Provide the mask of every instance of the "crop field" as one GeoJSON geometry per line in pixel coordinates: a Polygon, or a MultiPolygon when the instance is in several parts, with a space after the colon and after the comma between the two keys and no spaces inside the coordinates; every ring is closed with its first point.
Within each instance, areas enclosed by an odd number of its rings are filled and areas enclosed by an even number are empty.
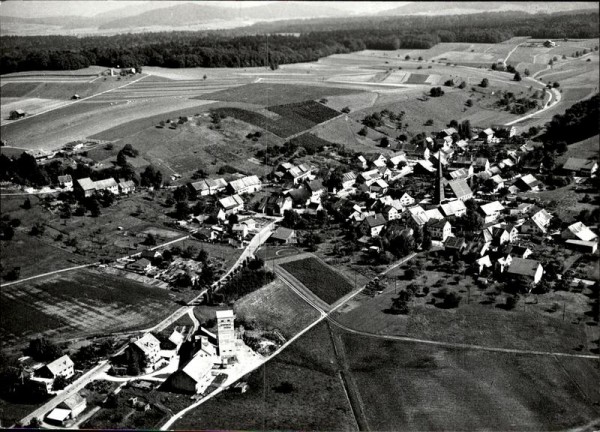
{"type": "Polygon", "coordinates": [[[376,93],[368,92],[361,93],[349,95],[335,96],[327,97],[326,105],[340,112],[343,108],[348,107],[352,111],[367,108],[373,105],[373,104],[377,99],[378,95],[376,93]]]}
{"type": "Polygon", "coordinates": [[[501,431],[520,430],[562,430],[584,425],[598,418],[600,395],[599,388],[590,384],[599,380],[600,376],[594,360],[572,359],[559,359],[552,357],[524,356],[476,351],[443,349],[418,344],[395,342],[346,334],[344,340],[350,363],[350,367],[360,393],[370,430],[494,430],[501,431]]]}
{"type": "Polygon", "coordinates": [[[3,288],[0,297],[3,312],[0,321],[0,325],[3,345],[26,344],[26,338],[39,334],[64,340],[70,338],[138,329],[149,326],[179,307],[170,291],[145,286],[127,279],[119,278],[89,270],[80,270],[3,288]]]}
{"type": "Polygon", "coordinates": [[[408,84],[424,84],[429,83],[429,75],[423,74],[410,73],[408,77],[404,82],[408,84]]]}
{"type": "Polygon", "coordinates": [[[353,431],[357,428],[338,370],[334,349],[325,324],[319,324],[275,358],[243,379],[249,383],[249,390],[245,393],[224,392],[191,411],[173,425],[173,429],[235,430],[322,430],[353,431]]]}
{"type": "MultiPolygon", "coordinates": [[[[362,124],[348,117],[348,119],[344,116],[324,124],[318,126],[313,129],[312,133],[316,136],[326,141],[343,145],[347,148],[359,152],[365,152],[374,151],[378,144],[375,142],[385,135],[372,129],[368,129],[367,136],[361,136],[356,134],[363,128],[362,124]]],[[[383,153],[392,153],[390,149],[376,148],[383,153]]]]}
{"type": "Polygon", "coordinates": [[[268,107],[268,110],[272,111],[282,116],[296,119],[297,116],[307,120],[313,124],[317,124],[333,118],[339,115],[339,112],[315,101],[307,101],[305,102],[283,105],[272,106],[268,107]]]}
{"type": "Polygon", "coordinates": [[[340,298],[352,291],[353,288],[349,281],[336,272],[330,267],[324,264],[318,259],[310,257],[304,259],[278,264],[290,273],[316,295],[329,304],[332,304],[340,298]]]}
{"type": "Polygon", "coordinates": [[[329,87],[314,85],[301,85],[274,83],[255,83],[207,94],[197,97],[199,99],[205,99],[236,102],[242,102],[265,106],[268,106],[300,102],[318,99],[329,96],[345,95],[358,92],[355,90],[333,87],[329,87]]]}
{"type": "Polygon", "coordinates": [[[290,338],[305,328],[319,317],[319,313],[295,293],[278,278],[274,281],[260,289],[239,299],[234,305],[234,310],[237,318],[245,323],[251,323],[256,327],[267,330],[280,330],[285,337],[290,338]]]}

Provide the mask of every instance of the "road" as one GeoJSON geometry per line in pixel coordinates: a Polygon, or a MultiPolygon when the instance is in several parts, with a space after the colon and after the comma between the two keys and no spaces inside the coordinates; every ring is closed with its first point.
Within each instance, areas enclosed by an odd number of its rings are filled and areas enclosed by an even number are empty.
{"type": "Polygon", "coordinates": [[[561,93],[556,89],[553,88],[545,91],[550,95],[550,97],[542,109],[533,112],[529,114],[523,116],[515,120],[509,122],[504,125],[506,126],[510,126],[517,123],[521,122],[532,117],[537,116],[541,113],[553,107],[560,102],[561,98],[561,93]]]}

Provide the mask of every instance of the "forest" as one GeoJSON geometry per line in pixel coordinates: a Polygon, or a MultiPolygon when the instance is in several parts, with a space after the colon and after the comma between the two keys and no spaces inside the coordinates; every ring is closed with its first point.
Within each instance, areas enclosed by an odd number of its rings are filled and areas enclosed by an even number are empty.
{"type": "Polygon", "coordinates": [[[599,121],[599,112],[600,94],[597,93],[591,98],[576,103],[563,114],[555,115],[551,121],[546,124],[547,129],[545,135],[547,140],[558,142],[563,141],[569,144],[583,140],[598,134],[600,132],[599,121]]]}
{"type": "Polygon", "coordinates": [[[174,68],[191,67],[240,67],[269,66],[274,69],[283,64],[315,61],[328,55],[371,49],[427,49],[440,42],[498,43],[516,36],[529,36],[541,38],[595,38],[599,36],[598,13],[525,15],[517,13],[486,13],[477,15],[431,17],[413,16],[409,17],[330,19],[261,23],[254,26],[224,31],[190,32],[171,32],[85,37],[59,36],[4,36],[0,53],[0,70],[2,74],[33,70],[66,70],[83,68],[93,65],[112,67],[119,65],[123,67],[158,66],[174,68]],[[285,31],[287,35],[277,35],[277,31],[285,31]],[[297,37],[289,33],[301,33],[297,37]]]}

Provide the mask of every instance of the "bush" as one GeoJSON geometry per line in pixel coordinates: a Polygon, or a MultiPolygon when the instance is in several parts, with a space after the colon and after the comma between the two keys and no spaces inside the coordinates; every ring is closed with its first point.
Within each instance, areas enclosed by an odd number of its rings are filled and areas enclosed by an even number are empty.
{"type": "Polygon", "coordinates": [[[505,304],[505,308],[508,310],[513,310],[517,305],[519,300],[519,296],[518,295],[514,295],[506,298],[505,304]]]}
{"type": "Polygon", "coordinates": [[[453,87],[454,85],[454,81],[452,79],[448,79],[450,80],[445,81],[444,86],[453,87]]]}
{"type": "Polygon", "coordinates": [[[444,95],[444,91],[440,88],[442,87],[432,87],[430,91],[430,96],[433,97],[440,97],[444,95]]]}
{"type": "Polygon", "coordinates": [[[466,82],[464,81],[462,81],[458,86],[459,89],[464,89],[466,86],[466,82]]]}
{"type": "Polygon", "coordinates": [[[459,307],[458,306],[462,298],[458,295],[454,293],[450,292],[445,295],[443,299],[442,306],[442,307],[447,309],[459,307]]]}
{"type": "Polygon", "coordinates": [[[485,88],[489,86],[489,80],[486,78],[484,78],[479,85],[480,87],[485,88]]]}

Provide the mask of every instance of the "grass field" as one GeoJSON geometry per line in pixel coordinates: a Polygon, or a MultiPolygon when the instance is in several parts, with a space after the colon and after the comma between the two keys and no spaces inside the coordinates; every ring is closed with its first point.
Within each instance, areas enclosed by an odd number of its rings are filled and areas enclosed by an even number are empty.
{"type": "Polygon", "coordinates": [[[270,362],[247,377],[250,388],[245,394],[225,392],[206,402],[187,414],[173,425],[174,429],[238,430],[325,430],[348,431],[356,430],[356,425],[339,375],[334,352],[330,337],[324,324],[320,324],[314,328],[270,362]]]}
{"type": "Polygon", "coordinates": [[[223,101],[240,102],[250,103],[265,106],[269,106],[300,102],[318,99],[329,96],[345,95],[358,92],[354,90],[332,87],[305,85],[282,84],[272,83],[254,83],[213,93],[209,93],[196,98],[201,99],[206,99],[223,101]]]}
{"type": "Polygon", "coordinates": [[[586,332],[593,330],[587,328],[586,320],[578,322],[589,309],[587,295],[573,293],[558,299],[552,294],[536,295],[534,299],[522,299],[516,309],[508,311],[500,307],[505,301],[505,295],[496,293],[493,287],[483,290],[477,287],[471,278],[460,278],[457,284],[448,273],[429,270],[417,280],[421,285],[430,287],[431,291],[427,296],[419,295],[411,302],[409,315],[397,315],[386,313],[393,301],[395,286],[398,292],[414,281],[401,279],[396,282],[390,280],[384,293],[375,297],[356,297],[360,305],[345,313],[338,314],[336,318],[341,323],[351,328],[372,333],[407,336],[445,342],[475,344],[494,347],[563,352],[573,352],[580,345],[587,346],[586,332]],[[454,292],[462,297],[459,307],[454,309],[446,309],[434,306],[431,301],[436,299],[434,295],[441,288],[437,281],[450,292],[454,292]],[[561,313],[547,311],[557,301],[567,305],[564,321],[561,313]]]}
{"type": "Polygon", "coordinates": [[[280,266],[289,272],[317,296],[329,304],[333,303],[343,296],[352,291],[352,285],[343,277],[329,267],[323,264],[320,260],[312,257],[280,264],[280,266]]]}
{"type": "Polygon", "coordinates": [[[238,300],[233,307],[237,318],[256,327],[267,330],[280,330],[285,337],[289,338],[305,328],[319,317],[318,312],[304,301],[280,280],[277,279],[266,286],[238,300]]]}
{"type": "Polygon", "coordinates": [[[149,326],[165,317],[169,313],[179,307],[174,296],[167,290],[151,288],[127,279],[119,278],[89,270],[79,270],[4,288],[0,294],[2,305],[1,330],[3,346],[26,344],[27,338],[41,334],[61,340],[92,335],[104,335],[111,332],[133,330],[149,326]]]}
{"type": "Polygon", "coordinates": [[[598,418],[600,409],[592,403],[600,401],[600,390],[592,384],[600,379],[596,364],[593,360],[571,359],[558,359],[551,357],[518,356],[475,351],[440,349],[423,345],[387,341],[346,334],[344,338],[352,372],[361,395],[370,430],[495,430],[499,431],[558,430],[584,425],[598,418]]]}

